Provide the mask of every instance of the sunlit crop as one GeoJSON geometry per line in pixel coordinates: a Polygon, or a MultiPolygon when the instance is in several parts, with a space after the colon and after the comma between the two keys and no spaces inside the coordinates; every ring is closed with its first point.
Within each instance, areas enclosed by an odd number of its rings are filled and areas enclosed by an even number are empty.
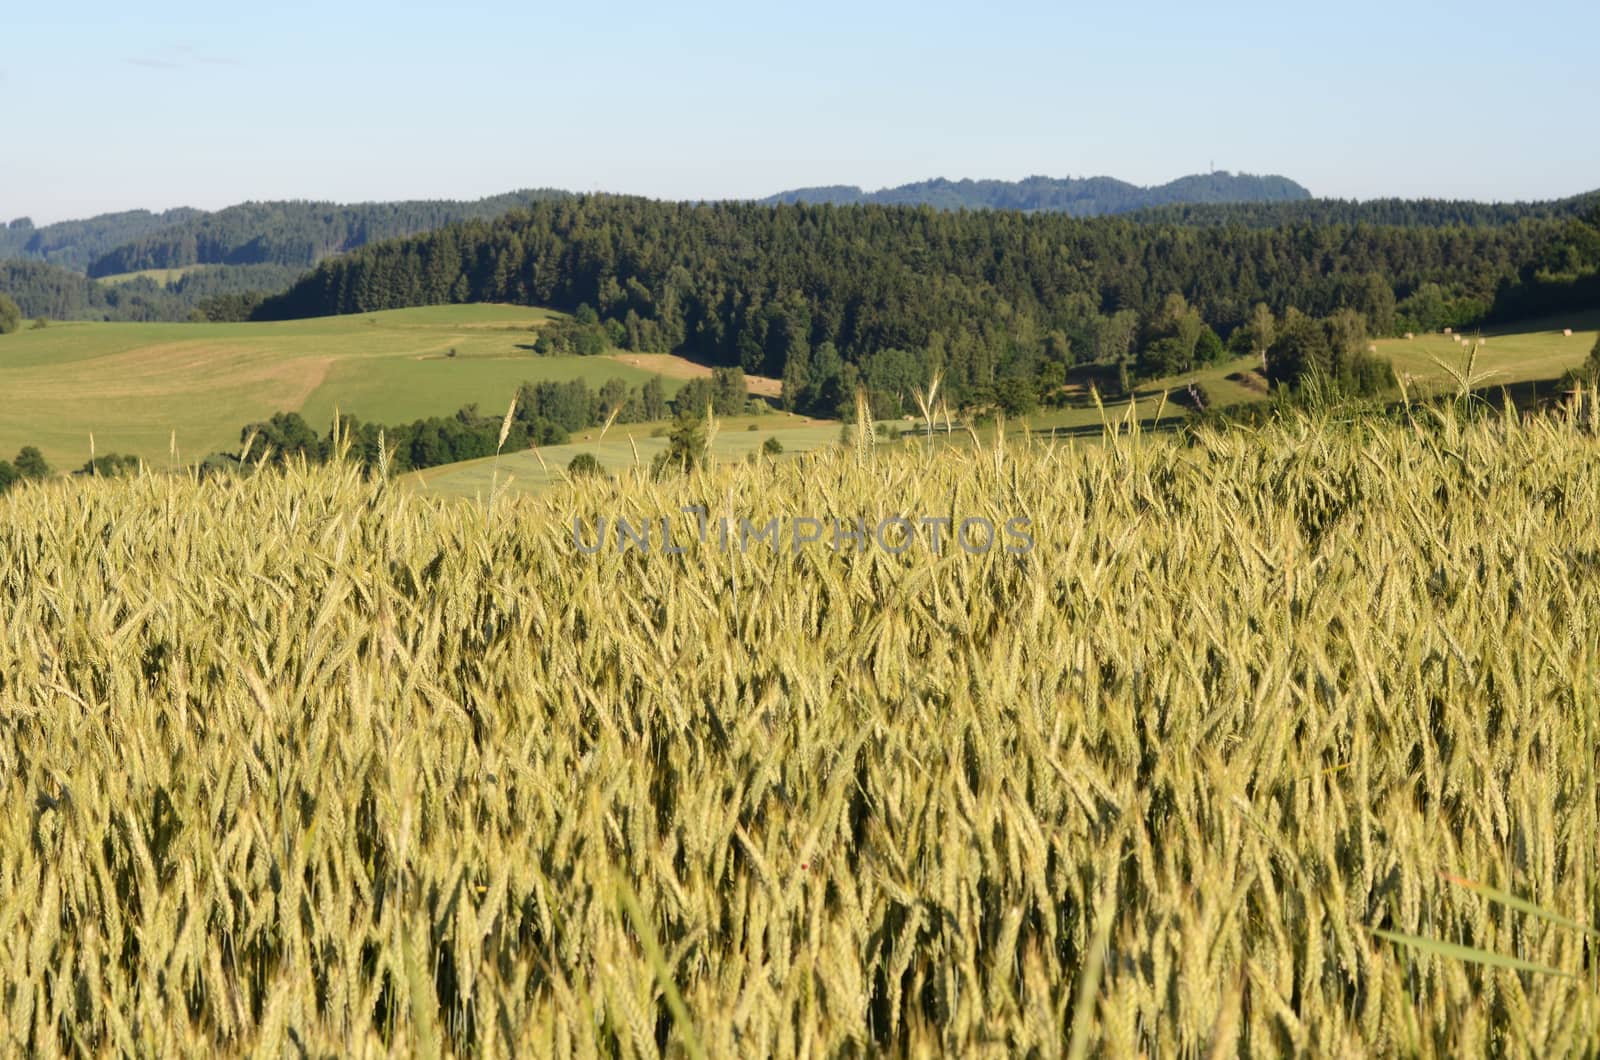
{"type": "Polygon", "coordinates": [[[19,488],[0,502],[0,1036],[8,1053],[369,1054],[817,1056],[876,1052],[975,1055],[1573,1055],[1600,1052],[1600,991],[1584,933],[1509,912],[1440,873],[1517,893],[1590,927],[1600,918],[1596,761],[1600,676],[1600,441],[1575,423],[1418,417],[1414,423],[1334,426],[1311,422],[1070,446],[1012,437],[970,448],[860,445],[797,461],[724,466],[652,482],[643,467],[493,504],[440,503],[338,466],[203,481],[167,474],[19,488]],[[922,515],[1031,520],[1031,552],[780,550],[580,553],[571,540],[575,518],[676,516],[690,503],[733,518],[922,515]],[[1439,939],[1527,960],[1565,975],[1483,966],[1395,943],[1376,931],[1439,939]]]}

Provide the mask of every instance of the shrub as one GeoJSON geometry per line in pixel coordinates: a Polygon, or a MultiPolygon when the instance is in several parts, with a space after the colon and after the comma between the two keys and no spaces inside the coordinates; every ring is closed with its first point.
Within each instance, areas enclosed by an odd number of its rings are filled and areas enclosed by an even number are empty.
{"type": "Polygon", "coordinates": [[[579,453],[573,457],[567,466],[568,474],[574,478],[596,476],[604,476],[605,472],[603,465],[592,453],[579,453]]]}
{"type": "Polygon", "coordinates": [[[121,475],[137,473],[140,467],[140,461],[137,455],[110,453],[90,459],[73,473],[79,475],[97,475],[103,477],[115,477],[121,475]]]}
{"type": "Polygon", "coordinates": [[[47,477],[50,473],[50,468],[39,449],[33,446],[26,446],[20,449],[14,462],[16,470],[24,477],[37,480],[47,477]]]}

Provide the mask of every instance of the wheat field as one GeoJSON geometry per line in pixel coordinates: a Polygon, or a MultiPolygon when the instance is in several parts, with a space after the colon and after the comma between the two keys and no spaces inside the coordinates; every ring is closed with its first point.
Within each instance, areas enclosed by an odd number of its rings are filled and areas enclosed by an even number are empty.
{"type": "Polygon", "coordinates": [[[1583,424],[1417,413],[1410,422],[1343,425],[1306,418],[1266,428],[1052,446],[1012,436],[972,449],[840,448],[800,460],[721,466],[656,484],[635,471],[481,504],[442,503],[335,465],[205,481],[165,474],[18,489],[0,501],[0,1036],[8,1053],[161,1055],[806,1056],[859,1055],[1593,1055],[1600,1050],[1600,992],[1588,926],[1600,921],[1595,743],[1600,701],[1600,442],[1583,424]],[[688,503],[750,519],[906,515],[1029,519],[1035,544],[1027,553],[689,547],[683,554],[574,548],[573,520],[672,516],[688,503]],[[1395,943],[1379,930],[1468,946],[1548,968],[1521,972],[1395,943]],[[1579,930],[1490,901],[1442,872],[1517,894],[1576,921],[1579,930]]]}

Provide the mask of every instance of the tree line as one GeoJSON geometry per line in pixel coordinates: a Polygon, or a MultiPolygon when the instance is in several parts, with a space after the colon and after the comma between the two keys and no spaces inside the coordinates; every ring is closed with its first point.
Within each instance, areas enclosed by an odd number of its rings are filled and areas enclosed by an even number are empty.
{"type": "Polygon", "coordinates": [[[200,213],[132,238],[96,256],[85,268],[91,277],[161,268],[181,268],[199,264],[236,265],[273,265],[304,270],[320,259],[373,242],[435,229],[450,222],[474,218],[493,218],[513,208],[567,195],[551,188],[517,191],[473,201],[426,200],[349,204],[301,201],[248,202],[209,213],[200,213]]]}
{"type": "Polygon", "coordinates": [[[689,380],[669,399],[660,375],[632,388],[621,378],[610,379],[595,390],[583,380],[528,382],[519,387],[508,425],[503,414],[484,413],[475,405],[465,406],[451,416],[420,419],[404,424],[382,425],[345,414],[321,433],[296,412],[280,412],[240,429],[240,452],[211,454],[202,466],[211,471],[304,458],[312,462],[325,462],[337,453],[341,442],[348,445],[348,457],[374,469],[384,460],[392,473],[416,470],[540,446],[567,444],[575,432],[607,424],[659,421],[670,417],[703,419],[708,408],[720,415],[735,415],[747,410],[749,399],[744,373],[738,368],[716,369],[711,377],[689,380]]]}
{"type": "Polygon", "coordinates": [[[1127,214],[1128,219],[1143,223],[1272,228],[1293,225],[1365,225],[1391,227],[1494,227],[1530,221],[1562,220],[1587,216],[1600,206],[1600,191],[1593,191],[1557,200],[1528,202],[1491,203],[1463,200],[1385,198],[1369,200],[1316,199],[1223,203],[1186,201],[1144,208],[1127,214]]]}
{"type": "Polygon", "coordinates": [[[165,284],[144,276],[116,283],[103,283],[43,261],[0,261],[0,289],[17,304],[25,317],[63,320],[132,321],[245,320],[269,294],[283,291],[303,272],[299,269],[275,265],[219,266],[191,271],[165,284]]]}
{"type": "Polygon", "coordinates": [[[1600,267],[1600,217],[1525,219],[1498,226],[1190,225],[987,211],[953,213],[906,207],[664,203],[621,196],[586,196],[538,203],[494,220],[449,225],[430,234],[375,244],[326,262],[256,310],[255,319],[277,319],[467,301],[506,301],[568,309],[589,305],[619,347],[673,353],[783,379],[788,406],[826,413],[864,380],[904,410],[935,369],[941,372],[952,400],[980,404],[1007,391],[1046,393],[1053,375],[1089,362],[1118,366],[1123,376],[1180,371],[1251,339],[1247,327],[1263,313],[1284,321],[1292,310],[1329,328],[1346,337],[1351,317],[1360,318],[1364,336],[1470,326],[1537,291],[1548,301],[1579,303],[1600,267]]]}
{"type": "Polygon", "coordinates": [[[177,208],[161,212],[132,210],[37,226],[29,217],[20,217],[0,226],[0,259],[29,259],[47,262],[82,273],[93,261],[118,246],[201,215],[202,211],[189,208],[177,208]]]}
{"type": "Polygon", "coordinates": [[[839,185],[789,190],[759,201],[766,205],[802,203],[829,204],[927,205],[941,210],[982,209],[1065,212],[1077,217],[1124,213],[1171,203],[1219,203],[1308,200],[1311,192],[1286,177],[1215,172],[1182,177],[1161,185],[1144,187],[1106,176],[1082,178],[1034,176],[1017,181],[933,179],[869,192],[855,186],[839,185]]]}

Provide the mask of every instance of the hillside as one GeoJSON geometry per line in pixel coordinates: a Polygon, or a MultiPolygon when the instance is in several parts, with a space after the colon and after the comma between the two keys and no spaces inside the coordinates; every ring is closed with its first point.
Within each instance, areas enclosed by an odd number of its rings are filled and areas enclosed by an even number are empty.
{"type": "Polygon", "coordinates": [[[1220,203],[1305,200],[1311,192],[1286,177],[1215,172],[1182,177],[1162,185],[1143,187],[1109,177],[1070,178],[1030,177],[1020,181],[934,179],[866,193],[859,187],[839,185],[788,190],[761,200],[763,204],[823,203],[830,204],[926,205],[941,209],[995,209],[1056,212],[1082,217],[1114,214],[1174,203],[1220,203]]]}
{"type": "Polygon", "coordinates": [[[376,241],[428,231],[454,221],[495,217],[519,207],[567,195],[555,189],[517,191],[473,201],[427,200],[349,204],[304,201],[243,203],[212,213],[201,214],[141,236],[98,256],[87,267],[88,275],[99,276],[153,269],[179,268],[199,264],[309,266],[326,257],[376,241]]]}
{"type": "Polygon", "coordinates": [[[1548,312],[1583,306],[1600,278],[1600,234],[1588,222],[1547,220],[1504,226],[1425,229],[1346,226],[1272,228],[1140,224],[1121,219],[990,211],[931,213],[913,208],[670,204],[610,195],[544,203],[500,221],[451,226],[418,238],[376,244],[325,263],[259,310],[261,319],[304,317],[457,301],[511,302],[593,313],[619,347],[641,352],[669,351],[789,381],[797,410],[826,417],[862,382],[888,405],[880,415],[910,411],[911,392],[940,367],[951,404],[992,402],[1050,370],[1126,361],[1187,329],[1188,345],[1168,360],[1135,367],[1152,378],[1184,369],[1209,326],[1212,360],[1260,307],[1285,321],[1291,310],[1319,318],[1342,314],[1363,336],[1343,342],[1343,352],[1366,349],[1364,338],[1476,324],[1503,303],[1548,312]]]}
{"type": "MultiPolygon", "coordinates": [[[[59,324],[0,337],[0,369],[6,390],[7,413],[0,417],[0,452],[8,457],[24,445],[35,445],[57,467],[75,467],[88,458],[91,434],[97,452],[130,452],[165,467],[173,433],[184,461],[197,461],[216,450],[237,450],[241,428],[281,411],[299,413],[324,431],[336,410],[368,422],[392,424],[451,414],[472,403],[498,416],[523,382],[583,380],[595,389],[613,378],[638,387],[656,374],[605,356],[534,356],[535,329],[558,315],[522,307],[474,304],[273,324],[194,324],[108,323],[59,324]]],[[[668,396],[683,384],[669,377],[662,381],[668,396]]]]}
{"type": "Polygon", "coordinates": [[[213,307],[223,298],[246,298],[234,319],[240,319],[252,301],[290,286],[305,270],[277,265],[215,266],[123,274],[98,280],[61,266],[38,260],[0,260],[0,291],[15,300],[26,318],[42,317],[55,321],[177,322],[187,320],[194,311],[213,307]]]}
{"type": "Polygon", "coordinates": [[[171,226],[181,224],[203,214],[191,208],[178,208],[157,213],[144,209],[105,214],[81,220],[71,220],[38,227],[29,218],[21,217],[0,226],[0,259],[23,259],[47,262],[78,272],[84,272],[91,262],[116,247],[171,226]]]}
{"type": "Polygon", "coordinates": [[[212,212],[183,207],[161,212],[134,210],[36,227],[26,216],[0,226],[0,259],[43,261],[95,277],[158,269],[177,269],[199,264],[274,265],[305,269],[324,257],[377,240],[415,234],[458,220],[495,217],[520,206],[567,194],[553,189],[516,191],[472,201],[424,200],[346,204],[304,201],[248,202],[212,212]]]}
{"type": "Polygon", "coordinates": [[[1257,228],[1296,225],[1322,226],[1363,224],[1396,227],[1482,227],[1581,217],[1600,209],[1600,189],[1556,200],[1488,203],[1468,200],[1386,198],[1360,201],[1323,198],[1270,202],[1207,203],[1189,202],[1144,208],[1125,215],[1131,220],[1159,224],[1210,225],[1240,225],[1257,228]]]}

